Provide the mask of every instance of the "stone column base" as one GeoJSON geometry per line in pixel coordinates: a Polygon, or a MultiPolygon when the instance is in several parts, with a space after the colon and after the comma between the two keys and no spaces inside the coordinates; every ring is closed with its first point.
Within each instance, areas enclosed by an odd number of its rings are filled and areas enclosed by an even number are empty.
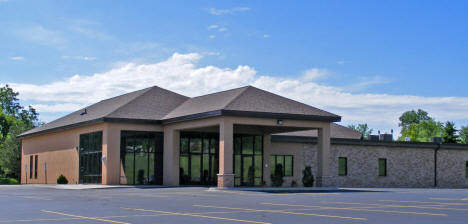
{"type": "Polygon", "coordinates": [[[318,176],[316,177],[315,186],[318,187],[329,187],[334,186],[337,184],[334,182],[334,178],[331,176],[318,176]]]}
{"type": "Polygon", "coordinates": [[[234,187],[234,174],[217,174],[218,178],[217,187],[219,188],[223,188],[234,187]]]}

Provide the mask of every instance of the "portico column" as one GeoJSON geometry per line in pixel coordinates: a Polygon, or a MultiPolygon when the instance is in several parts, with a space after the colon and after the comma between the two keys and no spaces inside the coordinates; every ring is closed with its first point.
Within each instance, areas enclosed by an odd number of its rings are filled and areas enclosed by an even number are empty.
{"type": "Polygon", "coordinates": [[[219,167],[218,182],[217,186],[220,188],[229,187],[234,187],[233,161],[233,123],[227,119],[223,119],[219,125],[219,167]]]}
{"type": "Polygon", "coordinates": [[[318,169],[316,181],[316,186],[319,187],[325,186],[329,186],[331,177],[330,166],[330,125],[326,125],[325,127],[318,129],[318,144],[317,161],[318,169]]]}
{"type": "Polygon", "coordinates": [[[174,130],[170,128],[166,128],[164,131],[164,142],[163,159],[164,157],[163,166],[163,184],[170,186],[175,186],[179,185],[179,161],[180,143],[179,145],[180,139],[180,133],[178,130],[174,130]]]}

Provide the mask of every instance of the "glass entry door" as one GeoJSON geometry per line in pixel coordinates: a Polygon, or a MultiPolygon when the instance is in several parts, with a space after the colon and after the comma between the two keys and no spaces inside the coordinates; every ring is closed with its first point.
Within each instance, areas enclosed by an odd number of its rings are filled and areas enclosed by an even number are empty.
{"type": "Polygon", "coordinates": [[[235,186],[259,186],[262,184],[263,176],[263,136],[255,135],[234,135],[234,162],[235,186]]]}
{"type": "Polygon", "coordinates": [[[216,185],[217,181],[217,175],[219,166],[218,157],[218,135],[201,133],[181,133],[180,142],[180,176],[179,183],[182,185],[216,185]]]}
{"type": "Polygon", "coordinates": [[[163,182],[163,134],[159,132],[131,131],[121,131],[121,150],[120,154],[121,158],[120,184],[135,185],[161,185],[163,182]]]}
{"type": "Polygon", "coordinates": [[[101,183],[102,179],[102,173],[101,175],[102,165],[101,159],[102,157],[102,132],[94,132],[80,135],[79,150],[79,183],[84,184],[97,184],[101,183]]]}

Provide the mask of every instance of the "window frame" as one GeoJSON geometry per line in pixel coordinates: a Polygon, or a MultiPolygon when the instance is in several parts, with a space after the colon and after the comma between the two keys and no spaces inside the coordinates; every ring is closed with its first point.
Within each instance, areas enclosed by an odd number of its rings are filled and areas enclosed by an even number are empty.
{"type": "Polygon", "coordinates": [[[33,175],[32,176],[33,170],[33,155],[30,155],[30,161],[29,166],[30,164],[29,171],[29,179],[32,179],[33,175]]]}
{"type": "Polygon", "coordinates": [[[468,178],[468,161],[466,161],[465,166],[465,177],[468,178]]]}
{"type": "Polygon", "coordinates": [[[387,159],[385,158],[379,158],[378,161],[378,175],[381,177],[386,177],[388,175],[387,168],[387,159]],[[383,168],[383,173],[381,172],[382,170],[383,168]],[[381,163],[382,162],[384,163],[381,163]]]}
{"type": "Polygon", "coordinates": [[[277,164],[282,164],[283,166],[283,176],[286,177],[293,177],[294,175],[294,155],[275,154],[271,154],[270,157],[270,173],[273,174],[274,174],[275,170],[277,164]],[[291,171],[290,175],[286,173],[286,158],[289,157],[291,158],[291,171]],[[282,163],[278,163],[278,158],[282,159],[282,163]],[[271,166],[272,164],[272,158],[274,158],[273,166],[271,166]]]}
{"type": "Polygon", "coordinates": [[[35,155],[34,158],[34,179],[37,179],[38,175],[38,155],[35,155]]]}
{"type": "Polygon", "coordinates": [[[348,174],[347,157],[338,157],[338,176],[347,176],[348,174]],[[342,164],[344,167],[343,168],[343,174],[341,171],[342,169],[341,168],[342,164]],[[342,160],[345,163],[343,164],[341,163],[342,160]]]}

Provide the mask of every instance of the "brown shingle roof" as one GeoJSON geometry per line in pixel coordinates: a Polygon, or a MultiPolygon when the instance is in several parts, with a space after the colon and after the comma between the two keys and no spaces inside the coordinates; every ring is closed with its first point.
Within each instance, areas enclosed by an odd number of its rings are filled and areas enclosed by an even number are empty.
{"type": "Polygon", "coordinates": [[[266,116],[269,114],[278,118],[290,118],[318,120],[323,119],[333,121],[338,121],[341,119],[339,116],[319,109],[284,97],[250,86],[246,86],[241,88],[210,94],[189,99],[163,118],[169,121],[179,118],[189,117],[198,114],[212,112],[206,116],[213,115],[223,115],[256,116],[266,116]]]}
{"type": "Polygon", "coordinates": [[[156,121],[160,119],[177,106],[188,99],[188,97],[155,86],[147,88],[104,100],[96,103],[38,127],[25,132],[17,137],[20,137],[47,132],[68,127],[74,127],[94,122],[101,121],[105,119],[128,119],[151,120],[156,121]],[[86,110],[86,114],[80,115],[86,110]]]}
{"type": "Polygon", "coordinates": [[[309,120],[320,120],[333,122],[341,120],[339,116],[316,108],[266,91],[250,86],[243,87],[215,93],[197,97],[191,98],[155,86],[104,100],[58,119],[23,133],[17,137],[23,137],[62,129],[71,128],[95,122],[118,120],[119,121],[125,121],[152,123],[167,123],[212,116],[227,115],[262,117],[285,118],[309,120]],[[86,110],[86,114],[80,115],[86,110]]]}

